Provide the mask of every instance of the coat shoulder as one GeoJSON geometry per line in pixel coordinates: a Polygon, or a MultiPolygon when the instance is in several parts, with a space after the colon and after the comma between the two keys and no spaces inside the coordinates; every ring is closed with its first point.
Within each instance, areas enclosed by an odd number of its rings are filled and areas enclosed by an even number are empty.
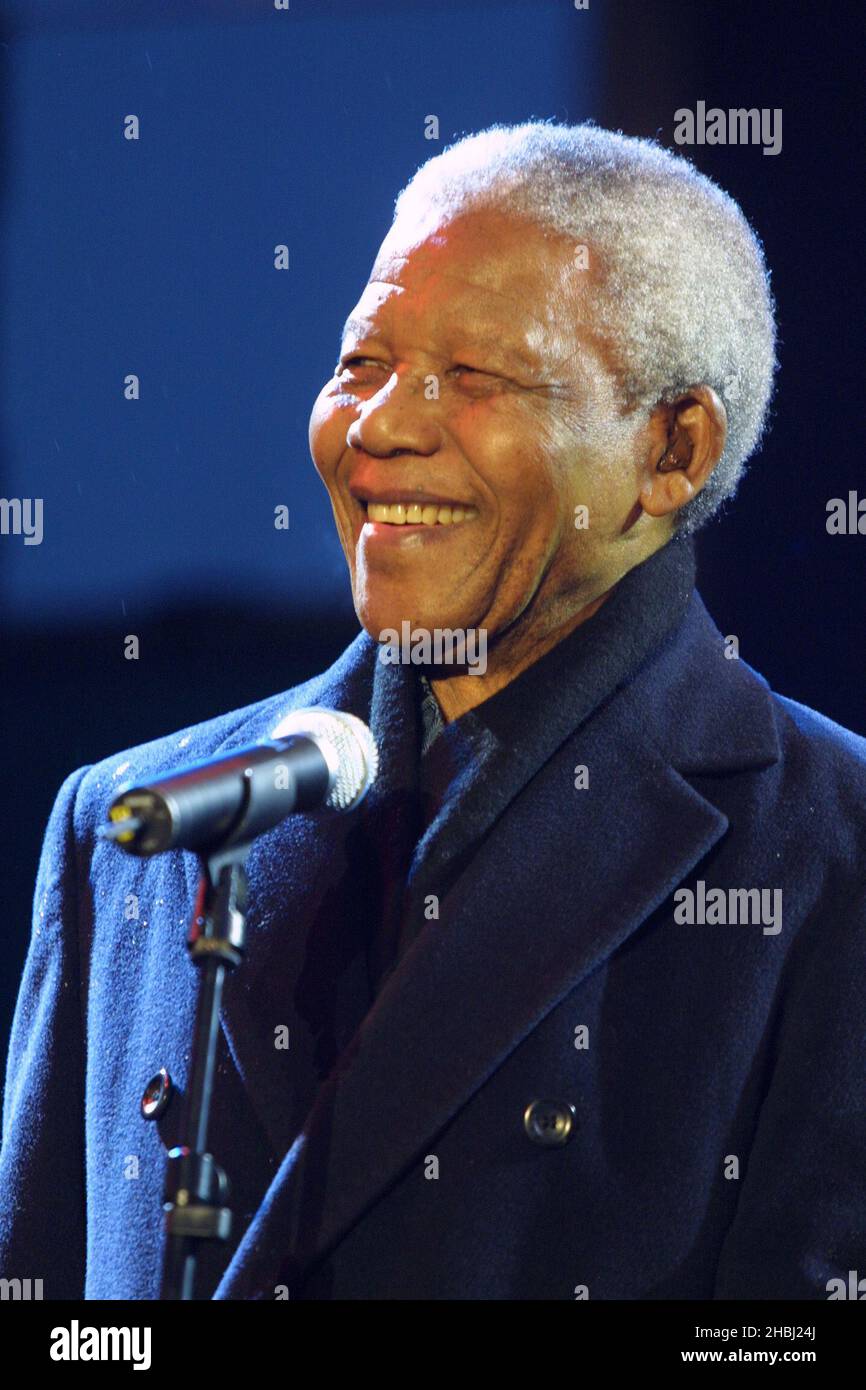
{"type": "Polygon", "coordinates": [[[801,777],[813,780],[825,789],[834,789],[848,798],[858,807],[866,825],[866,739],[815,710],[792,699],[773,692],[773,699],[777,714],[780,736],[786,757],[801,777]]]}
{"type": "Polygon", "coordinates": [[[812,708],[773,691],[774,700],[793,735],[808,741],[815,752],[834,760],[840,758],[844,760],[853,759],[866,775],[866,738],[839,724],[812,708]]]}
{"type": "Polygon", "coordinates": [[[862,902],[862,866],[866,851],[866,739],[805,705],[773,692],[772,696],[782,751],[781,775],[774,804],[781,832],[798,842],[806,870],[814,873],[821,864],[826,875],[862,902]]]}
{"type": "Polygon", "coordinates": [[[80,831],[93,828],[103,820],[109,802],[123,786],[165,774],[216,755],[221,751],[266,739],[283,715],[293,710],[320,705],[342,707],[352,698],[353,689],[364,676],[367,665],[369,641],[362,632],[328,670],[280,693],[119,751],[71,774],[62,787],[76,793],[76,828],[80,831]]]}

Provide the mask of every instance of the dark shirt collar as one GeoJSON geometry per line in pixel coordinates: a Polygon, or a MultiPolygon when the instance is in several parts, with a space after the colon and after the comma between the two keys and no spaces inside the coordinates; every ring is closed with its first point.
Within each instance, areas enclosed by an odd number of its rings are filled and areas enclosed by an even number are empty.
{"type": "Polygon", "coordinates": [[[495,821],[563,742],[651,658],[682,621],[695,583],[694,545],[690,539],[676,538],[623,577],[594,615],[496,694],[449,724],[443,721],[430,686],[418,671],[383,666],[377,671],[371,722],[385,744],[400,726],[405,677],[415,696],[407,701],[414,709],[412,748],[401,741],[383,761],[383,783],[388,779],[387,794],[380,797],[379,822],[370,831],[382,864],[384,898],[370,967],[375,990],[426,920],[417,905],[427,893],[443,896],[495,821]]]}
{"type": "Polygon", "coordinates": [[[521,742],[528,724],[560,731],[563,738],[585,721],[603,700],[634,675],[638,668],[681,621],[695,584],[695,544],[689,537],[676,537],[649,558],[626,574],[594,615],[576,629],[507,686],[450,725],[446,724],[429,681],[420,674],[421,757],[425,757],[443,734],[451,743],[493,750],[488,732],[496,744],[511,748],[521,742]]]}

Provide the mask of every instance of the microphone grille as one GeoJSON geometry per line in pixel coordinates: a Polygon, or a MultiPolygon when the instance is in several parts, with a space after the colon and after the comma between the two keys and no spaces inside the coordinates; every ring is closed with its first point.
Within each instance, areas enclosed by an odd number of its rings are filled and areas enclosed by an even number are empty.
{"type": "Polygon", "coordinates": [[[378,750],[371,731],[362,720],[346,712],[317,708],[308,708],[291,712],[283,718],[273,731],[271,738],[276,739],[297,735],[308,736],[328,745],[335,757],[337,769],[325,803],[330,808],[339,811],[351,810],[358,805],[375,780],[378,772],[378,750]]]}

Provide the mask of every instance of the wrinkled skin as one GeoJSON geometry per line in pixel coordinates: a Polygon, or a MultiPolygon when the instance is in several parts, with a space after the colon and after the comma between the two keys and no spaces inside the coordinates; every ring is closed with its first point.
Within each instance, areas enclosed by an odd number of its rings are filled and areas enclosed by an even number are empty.
{"type": "Polygon", "coordinates": [[[484,208],[446,220],[400,218],[381,246],[367,285],[346,323],[338,368],[315,402],[310,421],[311,454],[330,496],[360,622],[373,638],[407,620],[416,628],[485,628],[489,662],[484,676],[437,671],[433,687],[447,718],[452,719],[501,688],[598,608],[617,579],[669,540],[676,511],[702,487],[725,446],[725,410],[711,388],[698,385],[678,401],[649,412],[623,412],[611,354],[593,333],[592,301],[596,270],[581,268],[575,241],[507,212],[484,208]],[[368,525],[365,501],[448,502],[478,509],[476,517],[459,525],[400,528],[368,525]],[[575,527],[575,507],[588,507],[589,527],[575,527]]]}

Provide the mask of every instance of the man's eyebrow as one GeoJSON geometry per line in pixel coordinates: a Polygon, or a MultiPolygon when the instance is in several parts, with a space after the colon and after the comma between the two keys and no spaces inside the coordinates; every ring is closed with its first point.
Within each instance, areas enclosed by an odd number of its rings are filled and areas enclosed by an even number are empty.
{"type": "MultiPolygon", "coordinates": [[[[517,362],[529,371],[538,371],[541,365],[536,354],[525,348],[515,341],[509,341],[499,333],[491,331],[482,333],[472,333],[463,337],[464,348],[483,353],[488,353],[497,360],[517,362]]],[[[350,338],[361,340],[381,337],[381,332],[371,319],[351,316],[345,322],[341,336],[341,344],[350,338]]]]}
{"type": "Polygon", "coordinates": [[[484,353],[488,352],[498,358],[505,360],[513,360],[532,370],[537,370],[540,364],[536,355],[516,341],[510,341],[501,335],[495,334],[490,334],[467,340],[466,346],[484,353]]]}
{"type": "Polygon", "coordinates": [[[346,321],[341,334],[341,342],[350,337],[362,339],[376,336],[376,330],[369,319],[358,318],[350,316],[346,321]]]}

